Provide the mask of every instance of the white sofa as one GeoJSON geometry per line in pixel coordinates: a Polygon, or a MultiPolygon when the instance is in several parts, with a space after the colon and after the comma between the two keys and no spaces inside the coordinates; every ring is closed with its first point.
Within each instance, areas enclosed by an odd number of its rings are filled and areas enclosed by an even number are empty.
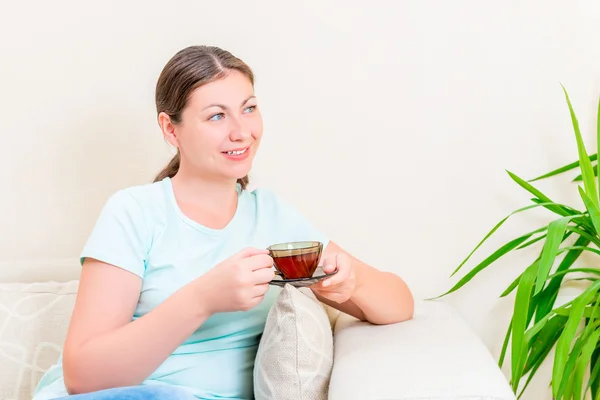
{"type": "MultiPolygon", "coordinates": [[[[394,325],[376,326],[360,322],[344,314],[339,315],[335,324],[335,354],[329,398],[333,400],[502,400],[515,399],[504,376],[489,352],[456,311],[442,301],[417,302],[414,320],[394,325]]],[[[46,281],[27,283],[0,283],[0,400],[31,399],[32,392],[43,373],[58,357],[66,332],[77,289],[77,279],[62,282],[46,281]]]]}

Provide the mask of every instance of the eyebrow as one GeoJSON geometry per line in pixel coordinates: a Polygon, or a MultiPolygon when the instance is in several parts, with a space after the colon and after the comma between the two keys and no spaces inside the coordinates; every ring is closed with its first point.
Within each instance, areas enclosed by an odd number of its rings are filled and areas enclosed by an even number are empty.
{"type": "MultiPolygon", "coordinates": [[[[227,106],[222,104],[218,104],[214,103],[216,104],[211,104],[204,108],[203,111],[209,108],[214,107],[219,107],[226,110],[230,107],[227,106]]],[[[257,97],[254,95],[252,95],[250,96],[242,102],[241,101],[240,107],[247,103],[250,100],[257,97]]]]}

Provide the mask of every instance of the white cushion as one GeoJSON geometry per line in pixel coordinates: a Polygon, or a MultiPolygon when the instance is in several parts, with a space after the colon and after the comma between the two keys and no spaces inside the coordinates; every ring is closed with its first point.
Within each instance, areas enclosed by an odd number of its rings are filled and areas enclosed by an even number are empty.
{"type": "Polygon", "coordinates": [[[254,391],[257,400],[296,400],[300,399],[327,400],[330,378],[333,362],[333,334],[327,312],[309,288],[295,288],[287,284],[282,290],[275,303],[269,312],[255,362],[254,377],[254,391]]]}
{"type": "Polygon", "coordinates": [[[0,283],[0,398],[5,400],[30,399],[37,384],[46,370],[57,361],[63,346],[75,301],[78,281],[69,282],[19,283],[0,283]]]}
{"type": "Polygon", "coordinates": [[[335,360],[330,383],[329,400],[359,399],[364,400],[390,399],[399,400],[516,400],[507,380],[489,351],[456,310],[442,301],[416,301],[414,318],[409,321],[383,326],[378,326],[359,321],[345,314],[340,315],[335,327],[335,360]]]}

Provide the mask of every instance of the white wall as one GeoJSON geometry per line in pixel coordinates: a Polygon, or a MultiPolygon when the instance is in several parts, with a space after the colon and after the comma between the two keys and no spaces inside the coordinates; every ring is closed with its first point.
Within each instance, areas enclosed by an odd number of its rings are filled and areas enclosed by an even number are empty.
{"type": "MultiPolygon", "coordinates": [[[[594,119],[600,87],[600,3],[592,1],[524,1],[482,2],[477,0],[376,2],[343,1],[263,2],[138,1],[134,2],[57,0],[50,2],[13,2],[4,6],[0,35],[0,109],[2,113],[0,157],[0,263],[2,279],[31,279],[30,265],[37,265],[37,278],[65,279],[78,276],[77,256],[104,200],[118,188],[149,181],[171,155],[156,126],[153,93],[155,81],[165,62],[180,48],[193,44],[216,44],[243,58],[256,70],[259,99],[265,119],[265,138],[253,175],[253,184],[269,186],[301,208],[338,242],[377,267],[398,272],[409,282],[418,298],[438,295],[456,281],[447,276],[498,220],[530,199],[507,177],[506,168],[528,178],[576,159],[577,152],[560,83],[569,89],[590,149],[594,153],[594,119]]],[[[496,356],[499,352],[511,302],[497,302],[497,296],[533,256],[531,252],[501,262],[449,300],[458,307],[496,356]]],[[[515,235],[548,219],[548,213],[533,213],[511,222],[475,261],[515,235]]],[[[580,205],[568,178],[539,184],[555,198],[580,205]]],[[[544,398],[546,381],[532,388],[531,400],[544,398]]]]}

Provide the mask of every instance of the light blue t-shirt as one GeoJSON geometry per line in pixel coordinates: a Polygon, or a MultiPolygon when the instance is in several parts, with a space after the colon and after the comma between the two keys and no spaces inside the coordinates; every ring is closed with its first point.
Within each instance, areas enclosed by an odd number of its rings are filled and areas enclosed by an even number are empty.
{"type": "MultiPolygon", "coordinates": [[[[143,284],[133,319],[142,317],[183,286],[202,275],[216,265],[246,247],[265,248],[271,244],[289,241],[318,240],[327,245],[329,239],[304,218],[295,207],[282,201],[269,190],[257,189],[251,192],[238,187],[238,205],[234,217],[224,229],[211,229],[196,222],[184,215],[177,205],[170,178],[155,183],[131,187],[117,192],[107,201],[81,254],[82,259],[89,257],[118,266],[143,278],[143,284]]],[[[253,399],[253,365],[259,342],[269,310],[280,291],[277,286],[272,286],[260,305],[246,312],[221,313],[213,315],[160,365],[143,384],[167,383],[185,388],[201,399],[253,399]]],[[[37,387],[34,400],[45,400],[67,395],[63,378],[61,358],[58,362],[47,371],[37,387]]]]}

